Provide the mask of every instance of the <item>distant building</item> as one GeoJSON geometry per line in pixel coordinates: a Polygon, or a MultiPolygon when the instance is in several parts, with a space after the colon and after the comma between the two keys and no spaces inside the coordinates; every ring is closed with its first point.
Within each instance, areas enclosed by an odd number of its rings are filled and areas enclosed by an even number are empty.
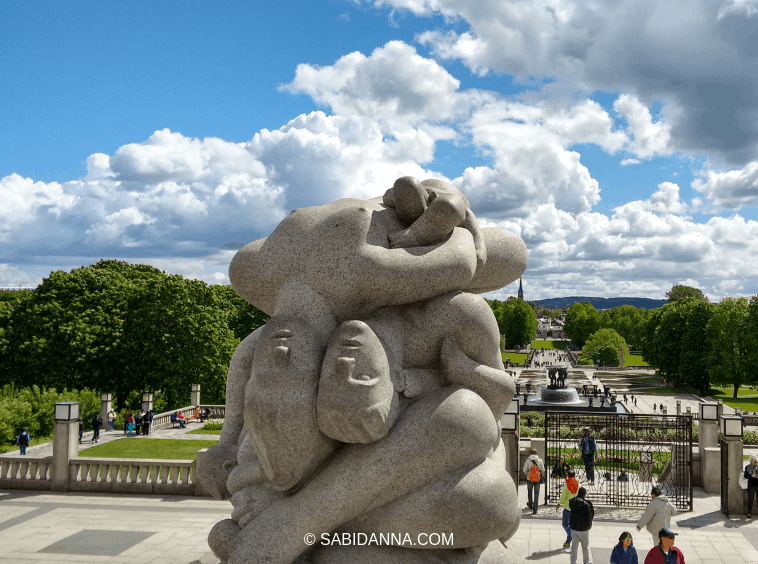
{"type": "Polygon", "coordinates": [[[519,281],[518,298],[519,301],[523,301],[523,294],[522,281],[520,277],[519,281]]]}

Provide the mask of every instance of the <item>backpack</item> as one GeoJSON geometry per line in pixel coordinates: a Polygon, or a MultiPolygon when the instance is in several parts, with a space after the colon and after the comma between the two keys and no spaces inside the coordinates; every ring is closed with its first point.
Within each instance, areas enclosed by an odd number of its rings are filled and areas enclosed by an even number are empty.
{"type": "Polygon", "coordinates": [[[581,452],[584,453],[584,442],[587,441],[588,445],[589,455],[594,455],[595,453],[595,442],[594,438],[591,434],[590,436],[582,438],[581,452]]]}
{"type": "Polygon", "coordinates": [[[29,442],[29,436],[28,434],[24,432],[19,435],[18,440],[18,444],[22,446],[28,446],[29,442]]]}
{"type": "Polygon", "coordinates": [[[95,415],[92,421],[93,427],[97,427],[101,425],[101,421],[99,417],[99,415],[95,415]]]}
{"type": "Polygon", "coordinates": [[[541,473],[537,464],[534,460],[533,463],[528,472],[527,479],[532,482],[541,482],[541,473]]]}

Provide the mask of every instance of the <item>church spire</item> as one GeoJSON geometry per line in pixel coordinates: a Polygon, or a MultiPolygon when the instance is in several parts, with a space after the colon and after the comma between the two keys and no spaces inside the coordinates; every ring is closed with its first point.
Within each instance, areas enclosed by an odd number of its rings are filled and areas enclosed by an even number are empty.
{"type": "Polygon", "coordinates": [[[519,301],[523,301],[523,290],[521,276],[519,280],[518,299],[519,301]]]}

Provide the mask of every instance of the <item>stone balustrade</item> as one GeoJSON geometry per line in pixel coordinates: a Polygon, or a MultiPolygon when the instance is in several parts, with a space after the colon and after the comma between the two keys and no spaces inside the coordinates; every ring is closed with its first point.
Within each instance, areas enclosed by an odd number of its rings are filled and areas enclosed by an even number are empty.
{"type": "Polygon", "coordinates": [[[81,491],[107,493],[129,493],[171,495],[195,495],[195,461],[159,459],[112,459],[79,457],[71,460],[69,464],[69,491],[81,491]]]}
{"type": "Polygon", "coordinates": [[[15,457],[4,457],[0,458],[0,488],[11,489],[50,490],[52,482],[51,476],[53,460],[52,456],[44,458],[38,459],[29,458],[25,456],[19,456],[15,457]]]}

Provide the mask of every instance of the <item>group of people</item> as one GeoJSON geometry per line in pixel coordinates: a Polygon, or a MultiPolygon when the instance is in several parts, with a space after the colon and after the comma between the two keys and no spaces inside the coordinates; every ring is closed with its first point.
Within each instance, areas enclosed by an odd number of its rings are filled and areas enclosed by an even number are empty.
{"type": "Polygon", "coordinates": [[[124,414],[124,433],[130,435],[148,435],[150,431],[154,415],[153,411],[144,411],[140,410],[134,414],[128,408],[124,414]]]}
{"type": "MultiPolygon", "coordinates": [[[[586,499],[587,489],[580,487],[574,471],[562,457],[551,472],[551,476],[565,479],[555,510],[562,511],[562,526],[568,536],[562,548],[571,548],[570,563],[577,564],[578,550],[581,545],[584,564],[589,564],[589,534],[595,514],[592,502],[586,499]]],[[[679,513],[677,509],[657,485],[651,489],[651,501],[635,527],[639,532],[644,526],[651,535],[654,546],[648,553],[643,564],[684,564],[684,557],[681,550],[673,546],[676,533],[670,529],[671,516],[679,513]]],[[[538,506],[540,485],[545,477],[545,465],[533,447],[522,469],[527,477],[527,506],[536,515],[538,506]]],[[[619,538],[619,542],[613,549],[610,560],[611,564],[639,564],[631,533],[625,531],[619,538]]],[[[594,480],[594,454],[597,450],[596,442],[589,429],[585,429],[580,445],[580,449],[589,481],[594,480]]],[[[745,470],[745,477],[751,480],[748,486],[754,488],[752,495],[758,495],[758,457],[753,456],[745,470]]],[[[749,497],[749,512],[752,507],[752,497],[749,497]]]]}

